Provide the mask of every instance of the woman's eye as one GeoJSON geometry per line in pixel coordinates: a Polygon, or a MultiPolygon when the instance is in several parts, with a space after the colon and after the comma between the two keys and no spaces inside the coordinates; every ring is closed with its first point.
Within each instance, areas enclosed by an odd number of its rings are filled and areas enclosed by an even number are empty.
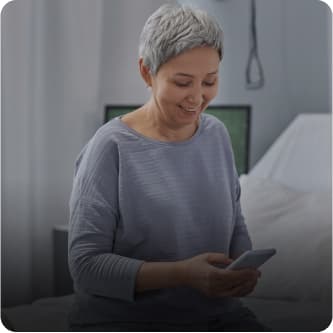
{"type": "Polygon", "coordinates": [[[185,83],[175,82],[176,85],[180,87],[186,87],[190,85],[190,83],[185,83]]]}
{"type": "Polygon", "coordinates": [[[216,82],[217,81],[212,81],[214,82],[204,82],[204,85],[209,86],[214,86],[216,82]]]}
{"type": "MultiPolygon", "coordinates": [[[[187,83],[179,82],[175,82],[176,86],[181,87],[189,87],[191,84],[191,82],[185,82],[187,83]]],[[[209,82],[205,81],[202,84],[205,86],[214,86],[216,83],[216,81],[209,82]]]]}

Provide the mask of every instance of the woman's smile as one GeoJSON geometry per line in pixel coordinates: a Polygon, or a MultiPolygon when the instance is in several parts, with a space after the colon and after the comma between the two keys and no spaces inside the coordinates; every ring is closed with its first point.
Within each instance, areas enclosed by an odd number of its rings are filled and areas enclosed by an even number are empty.
{"type": "Polygon", "coordinates": [[[200,107],[192,108],[190,108],[184,107],[180,105],[178,106],[181,111],[185,116],[190,117],[195,117],[199,115],[202,109],[200,105],[200,107]]]}

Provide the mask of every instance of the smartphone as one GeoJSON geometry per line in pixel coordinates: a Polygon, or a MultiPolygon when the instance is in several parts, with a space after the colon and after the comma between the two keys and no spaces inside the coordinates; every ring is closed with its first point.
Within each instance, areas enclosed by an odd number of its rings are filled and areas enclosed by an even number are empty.
{"type": "Polygon", "coordinates": [[[274,255],[276,254],[276,249],[270,248],[272,249],[268,249],[250,250],[245,252],[239,257],[225,268],[225,269],[230,270],[235,270],[249,268],[258,268],[262,265],[274,255]]]}

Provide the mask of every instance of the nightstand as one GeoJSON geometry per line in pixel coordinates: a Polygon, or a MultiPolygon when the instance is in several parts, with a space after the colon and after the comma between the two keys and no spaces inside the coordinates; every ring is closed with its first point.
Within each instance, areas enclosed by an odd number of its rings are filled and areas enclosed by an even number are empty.
{"type": "Polygon", "coordinates": [[[73,293],[73,282],[69,272],[68,263],[68,225],[56,225],[53,229],[53,235],[54,257],[54,288],[55,296],[60,296],[69,294],[73,293]]]}

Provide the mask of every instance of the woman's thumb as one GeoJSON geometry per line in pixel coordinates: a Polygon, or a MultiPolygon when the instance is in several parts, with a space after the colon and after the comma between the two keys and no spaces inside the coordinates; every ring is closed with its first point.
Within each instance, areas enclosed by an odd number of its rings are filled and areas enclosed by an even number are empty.
{"type": "Polygon", "coordinates": [[[227,256],[223,253],[208,253],[207,258],[207,262],[214,265],[220,265],[218,264],[226,265],[230,264],[232,261],[232,259],[227,256]]]}

